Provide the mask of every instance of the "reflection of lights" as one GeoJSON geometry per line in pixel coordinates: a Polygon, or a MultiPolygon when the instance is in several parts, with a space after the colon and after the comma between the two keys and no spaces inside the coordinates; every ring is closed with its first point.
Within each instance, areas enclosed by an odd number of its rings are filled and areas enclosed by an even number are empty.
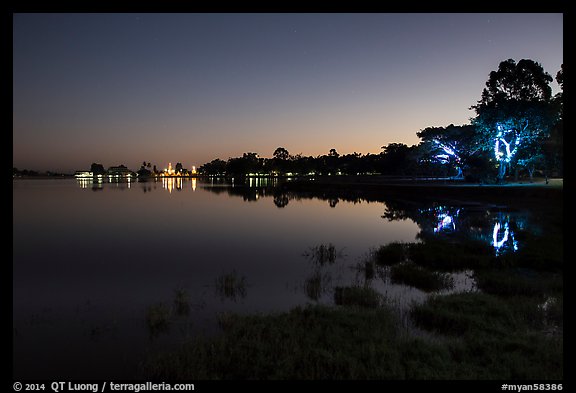
{"type": "Polygon", "coordinates": [[[508,223],[504,223],[504,228],[505,228],[503,237],[499,242],[498,240],[499,234],[501,227],[500,223],[499,222],[494,225],[493,232],[493,245],[496,249],[500,249],[508,240],[509,232],[509,228],[508,223]]]}
{"type": "Polygon", "coordinates": [[[518,252],[520,244],[516,238],[518,231],[522,232],[530,229],[530,228],[525,218],[512,216],[498,212],[494,217],[494,213],[489,210],[477,213],[483,216],[481,221],[470,221],[469,218],[475,218],[476,214],[473,210],[468,212],[462,216],[460,214],[466,208],[458,208],[446,206],[434,206],[427,208],[422,208],[418,209],[418,213],[432,222],[428,221],[426,227],[433,231],[434,235],[457,233],[476,239],[480,239],[491,245],[494,249],[496,256],[509,252],[518,252]],[[458,220],[458,228],[456,225],[458,220]]]}
{"type": "Polygon", "coordinates": [[[192,178],[191,180],[192,186],[192,190],[195,191],[197,187],[197,180],[196,178],[192,178]]]}
{"type": "Polygon", "coordinates": [[[504,250],[502,249],[510,239],[512,242],[512,248],[514,252],[518,250],[518,243],[514,237],[514,232],[510,230],[508,221],[506,221],[503,226],[503,230],[504,232],[500,240],[498,240],[500,236],[500,232],[502,228],[500,222],[495,223],[493,230],[492,240],[492,244],[495,249],[497,255],[504,250]]]}
{"type": "Polygon", "coordinates": [[[91,182],[91,179],[85,178],[77,178],[77,180],[81,188],[88,188],[88,186],[91,182]]]}
{"type": "Polygon", "coordinates": [[[167,190],[168,190],[170,194],[174,189],[181,190],[182,188],[182,184],[183,180],[181,177],[177,177],[165,176],[166,177],[161,177],[162,181],[162,187],[167,190]]]}
{"type": "Polygon", "coordinates": [[[450,224],[452,228],[452,230],[456,230],[454,219],[450,215],[443,213],[438,216],[439,223],[438,224],[436,228],[434,228],[434,232],[438,232],[444,229],[449,229],[450,224]]]}
{"type": "Polygon", "coordinates": [[[174,179],[172,178],[163,177],[162,180],[162,185],[164,189],[166,189],[171,193],[174,186],[174,179]]]}
{"type": "Polygon", "coordinates": [[[447,207],[439,206],[438,207],[425,209],[420,209],[420,213],[433,212],[436,219],[437,224],[433,231],[437,233],[448,230],[449,231],[456,231],[456,219],[460,213],[460,209],[457,209],[455,213],[451,213],[447,207]]]}

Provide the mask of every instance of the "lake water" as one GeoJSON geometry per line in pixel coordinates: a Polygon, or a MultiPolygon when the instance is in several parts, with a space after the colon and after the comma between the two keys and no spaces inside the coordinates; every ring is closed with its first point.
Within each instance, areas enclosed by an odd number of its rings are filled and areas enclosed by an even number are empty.
{"type": "MultiPolygon", "coordinates": [[[[249,179],[241,184],[228,184],[218,180],[172,179],[144,182],[89,182],[72,179],[16,179],[13,185],[13,377],[21,379],[136,378],[139,364],[149,353],[172,348],[195,334],[210,334],[218,329],[216,316],[224,312],[276,312],[311,303],[334,304],[334,287],[367,284],[367,278],[360,269],[373,249],[391,242],[416,242],[422,235],[467,231],[493,245],[495,252],[512,252],[522,245],[513,234],[528,230],[537,231],[528,214],[480,205],[453,206],[436,203],[402,205],[402,201],[372,202],[360,199],[327,198],[275,192],[273,185],[262,179],[249,179]],[[324,263],[317,255],[322,246],[333,251],[331,263],[324,263]],[[238,285],[230,291],[222,284],[232,278],[238,285]],[[170,310],[169,322],[157,317],[163,310],[170,310]],[[179,313],[174,311],[184,303],[187,309],[179,313]]],[[[424,300],[427,294],[417,289],[374,278],[368,284],[400,304],[424,300]]],[[[475,290],[469,271],[453,273],[457,290],[475,290]]]]}

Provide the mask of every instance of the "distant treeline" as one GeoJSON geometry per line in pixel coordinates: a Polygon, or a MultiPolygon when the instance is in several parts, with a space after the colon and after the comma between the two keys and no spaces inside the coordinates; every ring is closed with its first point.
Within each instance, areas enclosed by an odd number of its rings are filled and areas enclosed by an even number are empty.
{"type": "Polygon", "coordinates": [[[26,169],[20,170],[17,168],[13,167],[13,177],[61,177],[72,176],[71,174],[65,173],[48,171],[42,172],[34,170],[30,170],[26,169]]]}
{"type": "Polygon", "coordinates": [[[416,146],[408,146],[404,144],[393,143],[383,148],[383,152],[379,154],[364,154],[356,153],[341,155],[334,149],[330,150],[328,154],[316,156],[291,155],[285,148],[279,147],[274,152],[272,158],[264,158],[253,152],[244,153],[242,157],[231,158],[226,161],[220,159],[216,159],[199,167],[199,173],[206,175],[227,176],[258,175],[270,176],[281,175],[293,176],[318,175],[357,175],[376,174],[400,176],[429,175],[444,176],[448,175],[446,169],[439,165],[427,164],[423,163],[419,165],[416,156],[418,154],[416,146]]]}
{"type": "MultiPolygon", "coordinates": [[[[382,147],[383,151],[379,154],[354,154],[340,155],[332,148],[328,154],[315,157],[290,154],[284,147],[278,147],[271,158],[260,158],[257,153],[247,152],[241,157],[230,158],[226,161],[216,159],[201,166],[198,173],[210,175],[240,176],[246,175],[338,175],[379,174],[383,175],[453,177],[463,179],[499,182],[512,175],[516,178],[525,175],[531,178],[535,175],[562,176],[563,168],[563,91],[553,96],[550,84],[554,79],[536,61],[525,59],[515,62],[512,58],[500,63],[498,69],[489,73],[489,78],[478,102],[471,107],[476,113],[470,124],[460,125],[451,124],[445,127],[428,127],[416,133],[422,141],[417,145],[409,146],[399,143],[393,143],[382,147]]],[[[563,90],[563,65],[555,76],[559,86],[563,90]]]]}

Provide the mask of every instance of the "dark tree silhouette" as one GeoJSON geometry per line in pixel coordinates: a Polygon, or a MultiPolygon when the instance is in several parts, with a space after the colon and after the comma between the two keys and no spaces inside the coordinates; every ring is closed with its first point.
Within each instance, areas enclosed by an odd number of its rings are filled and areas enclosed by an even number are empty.
{"type": "Polygon", "coordinates": [[[183,167],[182,163],[178,162],[175,167],[175,173],[182,173],[183,171],[183,167]]]}
{"type": "Polygon", "coordinates": [[[288,160],[290,156],[288,150],[282,147],[279,147],[274,151],[273,156],[274,158],[278,160],[288,160]]]}
{"type": "Polygon", "coordinates": [[[103,166],[102,164],[97,163],[93,163],[92,162],[90,171],[94,174],[92,175],[102,175],[106,173],[106,171],[103,166]]]}

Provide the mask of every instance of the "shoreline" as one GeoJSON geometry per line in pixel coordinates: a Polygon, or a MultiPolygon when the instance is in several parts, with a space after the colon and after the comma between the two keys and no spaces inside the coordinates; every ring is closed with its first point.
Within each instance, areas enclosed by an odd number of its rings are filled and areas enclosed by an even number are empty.
{"type": "Polygon", "coordinates": [[[465,200],[491,203],[534,208],[540,210],[563,211],[563,179],[551,179],[548,185],[541,179],[531,183],[508,183],[500,185],[491,185],[467,183],[459,183],[439,181],[405,181],[401,182],[382,179],[351,178],[343,179],[320,178],[311,181],[301,180],[283,183],[279,186],[281,190],[289,192],[301,192],[320,193],[324,196],[343,196],[353,198],[364,198],[369,200],[382,201],[391,198],[407,198],[430,199],[452,201],[465,200]]]}

